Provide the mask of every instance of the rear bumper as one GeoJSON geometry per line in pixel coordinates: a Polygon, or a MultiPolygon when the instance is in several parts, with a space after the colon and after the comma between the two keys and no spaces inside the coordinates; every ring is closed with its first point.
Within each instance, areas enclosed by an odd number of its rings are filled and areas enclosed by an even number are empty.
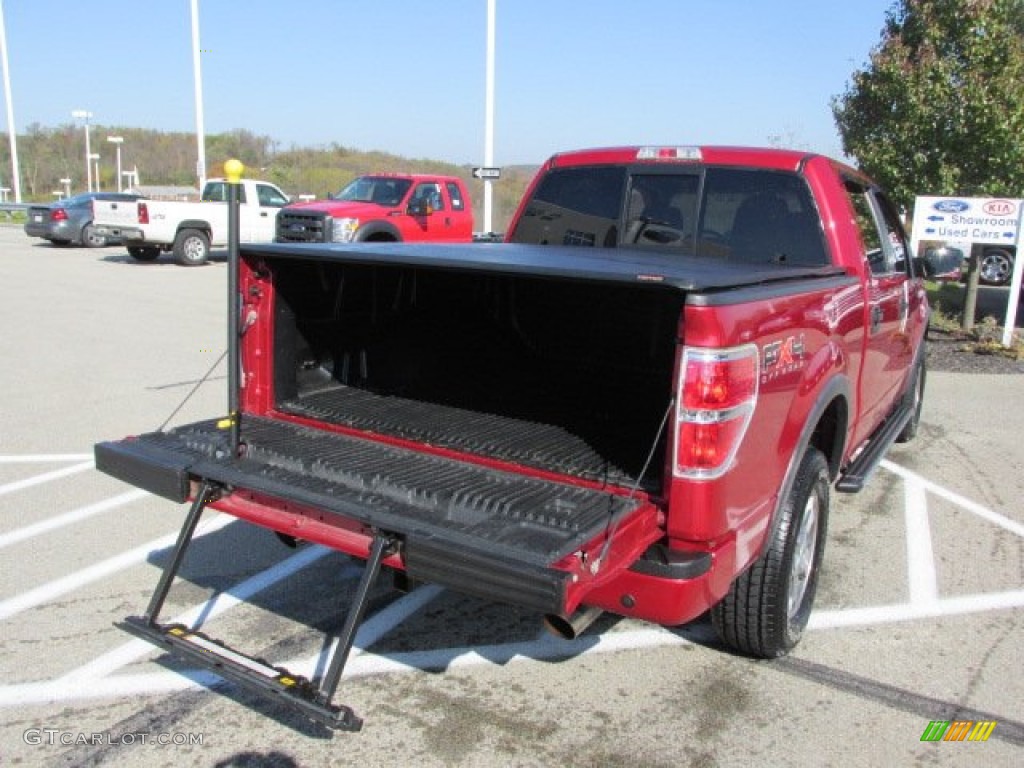
{"type": "Polygon", "coordinates": [[[143,231],[137,228],[129,227],[123,227],[100,224],[93,226],[96,234],[109,239],[118,239],[126,243],[145,243],[145,236],[143,231]]]}
{"type": "Polygon", "coordinates": [[[609,525],[616,524],[619,563],[610,562],[600,575],[602,582],[625,570],[658,534],[656,509],[646,500],[487,467],[276,420],[245,417],[241,440],[248,446],[245,458],[232,458],[227,450],[227,434],[210,421],[96,446],[96,465],[99,470],[180,504],[191,496],[191,483],[206,480],[220,488],[221,498],[210,506],[250,522],[364,558],[374,531],[388,532],[400,541],[400,549],[384,565],[404,569],[414,579],[441,584],[457,591],[562,616],[572,612],[598,581],[584,566],[589,558],[580,554],[599,550],[609,525]]]}

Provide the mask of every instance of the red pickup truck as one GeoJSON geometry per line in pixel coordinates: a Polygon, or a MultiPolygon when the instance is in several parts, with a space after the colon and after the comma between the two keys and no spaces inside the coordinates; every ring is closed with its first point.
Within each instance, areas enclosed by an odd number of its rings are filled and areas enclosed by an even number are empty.
{"type": "Polygon", "coordinates": [[[602,611],[678,626],[709,610],[724,645],[753,656],[779,657],[798,643],[812,607],[825,543],[831,489],[859,491],[891,442],[915,436],[925,385],[924,337],[929,311],[921,274],[949,267],[911,258],[895,206],[864,174],[821,156],[793,151],[705,147],[635,147],[560,153],[542,167],[513,218],[505,243],[449,246],[375,243],[336,245],[255,244],[242,246],[237,301],[241,318],[239,408],[228,417],[96,445],[98,468],[179,503],[193,502],[179,546],[145,615],[126,619],[125,628],[249,688],[271,691],[331,727],[356,728],[358,717],[331,701],[373,580],[383,566],[401,583],[433,582],[457,591],[536,610],[561,634],[575,637],[602,611]],[[313,682],[228,651],[195,628],[160,624],[157,614],[205,505],[294,539],[317,542],[368,562],[327,673],[313,682]]]}
{"type": "Polygon", "coordinates": [[[416,174],[373,174],[358,177],[329,199],[288,205],[278,213],[275,240],[279,242],[333,242],[338,243],[379,241],[472,242],[473,217],[469,195],[463,181],[457,177],[416,174]]]}

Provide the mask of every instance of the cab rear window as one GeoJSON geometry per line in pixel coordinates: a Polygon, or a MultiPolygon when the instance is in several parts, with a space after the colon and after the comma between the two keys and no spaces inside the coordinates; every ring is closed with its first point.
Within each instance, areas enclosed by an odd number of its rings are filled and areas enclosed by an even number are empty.
{"type": "Polygon", "coordinates": [[[604,247],[632,247],[666,249],[707,258],[748,263],[811,266],[829,264],[817,210],[804,179],[796,173],[767,170],[693,166],[656,169],[646,166],[630,169],[619,166],[592,166],[551,170],[538,185],[510,238],[513,242],[604,247]]]}

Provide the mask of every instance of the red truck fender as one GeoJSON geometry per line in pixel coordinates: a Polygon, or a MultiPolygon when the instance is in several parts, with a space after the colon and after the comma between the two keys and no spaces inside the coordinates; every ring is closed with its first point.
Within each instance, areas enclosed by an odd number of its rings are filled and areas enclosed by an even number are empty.
{"type": "Polygon", "coordinates": [[[396,226],[387,221],[372,221],[360,227],[356,235],[356,242],[362,242],[380,240],[384,240],[400,242],[404,239],[396,226]]]}

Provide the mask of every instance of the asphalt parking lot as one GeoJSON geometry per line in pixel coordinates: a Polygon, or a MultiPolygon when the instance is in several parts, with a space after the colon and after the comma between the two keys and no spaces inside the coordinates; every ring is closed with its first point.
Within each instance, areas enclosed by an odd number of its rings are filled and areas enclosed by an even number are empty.
{"type": "MultiPolygon", "coordinates": [[[[787,659],[761,663],[723,652],[705,620],[674,630],[607,616],[573,643],[545,635],[537,616],[425,586],[401,597],[380,587],[337,697],[366,719],[362,732],[329,734],[171,659],[114,627],[114,622],[144,610],[186,511],[100,474],[91,465],[93,443],[159,427],[208,369],[211,378],[173,418],[172,425],[217,415],[226,409],[224,370],[215,364],[224,347],[225,264],[180,269],[168,260],[138,265],[121,249],[55,248],[27,238],[18,227],[0,226],[0,385],[5,396],[0,411],[0,765],[461,766],[1019,765],[1024,754],[1024,476],[1023,377],[931,373],[918,440],[893,450],[866,490],[857,496],[835,496],[818,605],[802,645],[787,659]],[[933,720],[996,721],[986,742],[923,742],[921,736],[933,720]]],[[[343,556],[314,547],[287,549],[272,535],[224,516],[209,516],[165,608],[166,615],[201,620],[209,633],[301,671],[317,669],[319,632],[336,625],[360,571],[343,556]]]]}

